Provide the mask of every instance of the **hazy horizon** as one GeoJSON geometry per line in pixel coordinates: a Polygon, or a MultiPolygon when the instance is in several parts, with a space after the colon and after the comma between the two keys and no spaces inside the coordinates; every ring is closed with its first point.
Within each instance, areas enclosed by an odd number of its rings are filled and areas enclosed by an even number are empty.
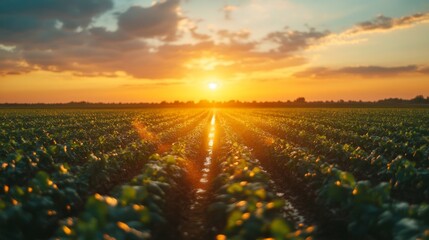
{"type": "MultiPolygon", "coordinates": [[[[243,101],[236,99],[222,100],[218,100],[200,99],[198,100],[176,100],[168,101],[166,100],[147,102],[98,102],[81,100],[65,102],[0,102],[0,105],[6,104],[68,104],[107,104],[105,105],[112,104],[160,104],[164,103],[171,104],[178,102],[181,104],[185,104],[190,102],[194,104],[198,104],[206,102],[213,103],[211,102],[220,103],[236,102],[245,103],[250,103],[254,102],[258,103],[262,103],[266,102],[271,103],[280,102],[285,103],[289,102],[294,103],[292,102],[297,102],[297,99],[276,100],[270,101],[257,101],[255,100],[243,101]]],[[[353,102],[374,103],[385,100],[397,99],[407,101],[413,100],[417,97],[422,97],[426,100],[428,100],[429,96],[418,95],[412,98],[404,99],[406,98],[399,98],[393,97],[391,98],[379,99],[371,101],[370,100],[366,101],[360,99],[358,100],[350,100],[345,99],[331,100],[309,100],[304,97],[298,97],[305,99],[305,103],[315,103],[326,102],[324,103],[332,102],[336,103],[343,102],[347,103],[348,102],[353,102]]]]}

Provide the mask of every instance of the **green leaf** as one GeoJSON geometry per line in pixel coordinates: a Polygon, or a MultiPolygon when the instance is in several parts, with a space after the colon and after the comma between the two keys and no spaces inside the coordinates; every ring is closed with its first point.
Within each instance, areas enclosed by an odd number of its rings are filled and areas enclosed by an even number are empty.
{"type": "Polygon", "coordinates": [[[122,192],[120,196],[120,200],[121,204],[125,206],[134,200],[135,200],[136,196],[136,190],[131,186],[123,186],[122,188],[122,192]]]}
{"type": "Polygon", "coordinates": [[[395,239],[417,239],[419,235],[421,230],[420,229],[418,223],[415,219],[405,218],[403,219],[402,219],[395,225],[394,229],[394,233],[395,239]]]}
{"type": "Polygon", "coordinates": [[[176,160],[175,156],[172,155],[168,155],[163,158],[166,162],[168,164],[175,164],[176,162],[176,160]]]}
{"type": "Polygon", "coordinates": [[[286,236],[291,230],[290,228],[283,219],[279,218],[275,218],[271,223],[270,228],[272,236],[276,239],[281,239],[285,238],[285,234],[286,236]]]}
{"type": "Polygon", "coordinates": [[[265,189],[261,188],[257,190],[253,193],[261,199],[265,199],[266,197],[266,193],[265,189]]]}
{"type": "Polygon", "coordinates": [[[236,193],[242,192],[243,191],[243,187],[238,183],[235,183],[231,185],[227,188],[227,192],[231,194],[236,193]]]}
{"type": "Polygon", "coordinates": [[[356,183],[354,176],[350,173],[343,171],[342,170],[339,174],[339,178],[342,184],[345,184],[351,187],[353,187],[357,184],[356,183]]]}
{"type": "Polygon", "coordinates": [[[232,212],[228,218],[227,222],[227,226],[226,228],[227,230],[231,230],[233,228],[237,225],[237,221],[241,219],[242,214],[241,211],[236,210],[232,212]]]}
{"type": "Polygon", "coordinates": [[[45,191],[50,185],[50,181],[49,176],[46,172],[42,171],[38,171],[34,179],[33,180],[33,184],[37,187],[42,191],[45,191]]]}

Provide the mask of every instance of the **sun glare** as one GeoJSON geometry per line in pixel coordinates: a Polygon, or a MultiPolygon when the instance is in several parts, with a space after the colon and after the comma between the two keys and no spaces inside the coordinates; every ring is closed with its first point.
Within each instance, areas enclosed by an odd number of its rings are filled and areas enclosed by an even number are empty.
{"type": "Polygon", "coordinates": [[[214,90],[216,90],[218,88],[218,84],[213,82],[212,82],[208,84],[209,89],[214,90]]]}

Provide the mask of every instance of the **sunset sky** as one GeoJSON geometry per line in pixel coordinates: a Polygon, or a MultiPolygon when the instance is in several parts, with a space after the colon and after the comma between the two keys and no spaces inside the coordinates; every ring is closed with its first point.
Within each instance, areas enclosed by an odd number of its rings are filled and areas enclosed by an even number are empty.
{"type": "Polygon", "coordinates": [[[374,100],[391,97],[411,98],[420,94],[429,96],[429,0],[338,0],[240,0],[232,1],[178,0],[153,1],[143,0],[0,0],[0,102],[43,102],[47,103],[77,101],[106,102],[144,102],[201,100],[291,100],[302,96],[309,100],[374,100]]]}

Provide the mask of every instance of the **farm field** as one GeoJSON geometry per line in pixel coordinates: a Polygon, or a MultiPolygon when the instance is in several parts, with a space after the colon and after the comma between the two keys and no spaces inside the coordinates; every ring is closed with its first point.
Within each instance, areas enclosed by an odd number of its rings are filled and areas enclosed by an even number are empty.
{"type": "Polygon", "coordinates": [[[66,110],[54,109],[0,110],[0,239],[271,239],[429,239],[429,109],[399,109],[281,108],[236,109],[174,108],[168,109],[98,110],[66,110]]]}

